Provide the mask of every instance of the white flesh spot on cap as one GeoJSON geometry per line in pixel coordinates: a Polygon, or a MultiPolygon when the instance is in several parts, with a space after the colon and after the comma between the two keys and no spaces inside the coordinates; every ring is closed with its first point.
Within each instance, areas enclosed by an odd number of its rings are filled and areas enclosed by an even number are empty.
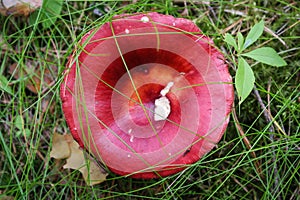
{"type": "Polygon", "coordinates": [[[166,97],[165,97],[168,92],[169,92],[171,88],[174,84],[174,82],[169,82],[166,87],[162,90],[161,90],[160,94],[163,96],[155,100],[154,118],[155,122],[156,121],[166,120],[169,115],[171,111],[171,108],[169,99],[166,97]]]}
{"type": "Polygon", "coordinates": [[[167,97],[164,96],[160,98],[155,100],[154,118],[155,122],[156,121],[166,120],[169,115],[171,111],[170,102],[167,97]]]}
{"type": "Polygon", "coordinates": [[[145,22],[143,23],[149,22],[149,18],[147,16],[143,16],[141,19],[141,21],[145,22]]]}
{"type": "Polygon", "coordinates": [[[131,142],[133,142],[134,138],[133,134],[132,136],[131,134],[130,141],[131,142]]]}
{"type": "Polygon", "coordinates": [[[171,88],[174,84],[174,82],[169,82],[166,87],[162,90],[161,90],[160,94],[163,96],[164,96],[169,92],[171,88]]]}

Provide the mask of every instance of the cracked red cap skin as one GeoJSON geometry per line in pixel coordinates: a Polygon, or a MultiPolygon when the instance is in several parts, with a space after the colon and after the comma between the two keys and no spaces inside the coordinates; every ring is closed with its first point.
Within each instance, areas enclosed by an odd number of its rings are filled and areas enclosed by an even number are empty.
{"type": "Polygon", "coordinates": [[[120,175],[126,175],[136,178],[148,179],[166,176],[177,173],[198,160],[212,149],[221,138],[227,126],[234,96],[233,91],[232,80],[223,56],[214,46],[212,40],[202,34],[200,29],[190,20],[154,13],[122,15],[87,33],[78,44],[76,49],[70,57],[68,62],[64,80],[61,85],[61,96],[63,109],[67,123],[73,136],[79,144],[107,166],[111,171],[120,175]],[[169,83],[173,83],[165,95],[169,102],[170,112],[167,117],[160,120],[154,120],[155,101],[163,96],[161,92],[169,83]]]}

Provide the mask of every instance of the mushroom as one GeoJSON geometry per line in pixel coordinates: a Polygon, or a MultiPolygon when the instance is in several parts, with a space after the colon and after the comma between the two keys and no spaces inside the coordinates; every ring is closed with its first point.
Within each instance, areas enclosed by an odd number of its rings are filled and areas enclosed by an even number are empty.
{"type": "Polygon", "coordinates": [[[154,13],[121,15],[86,34],[79,43],[74,53],[70,56],[61,90],[62,105],[66,120],[72,134],[81,147],[86,149],[113,172],[122,175],[147,179],[170,175],[179,172],[189,165],[197,161],[212,149],[221,138],[227,126],[234,96],[233,91],[232,80],[223,56],[214,46],[212,40],[202,34],[199,28],[190,20],[154,13]]]}

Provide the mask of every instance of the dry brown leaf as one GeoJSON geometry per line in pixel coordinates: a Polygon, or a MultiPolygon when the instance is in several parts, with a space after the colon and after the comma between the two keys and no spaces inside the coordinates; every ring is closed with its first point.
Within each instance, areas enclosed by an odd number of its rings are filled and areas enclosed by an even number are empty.
{"type": "Polygon", "coordinates": [[[88,185],[90,185],[90,186],[98,184],[105,181],[108,174],[100,167],[90,158],[89,157],[89,161],[90,161],[88,165],[86,165],[79,170],[82,173],[83,177],[88,185]]]}
{"type": "Polygon", "coordinates": [[[5,196],[1,196],[0,199],[1,200],[13,200],[16,198],[12,196],[8,196],[4,195],[5,196]]]}
{"type": "Polygon", "coordinates": [[[52,157],[56,159],[65,159],[69,157],[71,153],[69,145],[66,139],[64,138],[67,136],[59,134],[55,132],[53,136],[52,143],[52,149],[50,153],[50,157],[52,157]]]}
{"type": "Polygon", "coordinates": [[[67,158],[67,163],[62,167],[64,168],[68,168],[72,169],[79,170],[85,165],[85,160],[83,152],[79,147],[78,143],[74,140],[72,143],[68,143],[71,145],[69,145],[70,147],[71,153],[70,157],[67,158]]]}
{"type": "Polygon", "coordinates": [[[73,138],[70,134],[65,135],[61,135],[56,133],[55,132],[53,136],[53,140],[52,151],[50,152],[50,156],[58,160],[67,158],[66,163],[63,167],[65,169],[72,169],[79,170],[82,174],[84,179],[88,185],[93,185],[98,184],[106,180],[107,172],[98,165],[97,165],[89,155],[84,156],[83,150],[79,146],[78,144],[73,138]]]}
{"type": "Polygon", "coordinates": [[[42,0],[1,0],[0,7],[0,12],[1,14],[6,16],[9,15],[22,15],[27,16],[36,9],[42,5],[42,0]]]}

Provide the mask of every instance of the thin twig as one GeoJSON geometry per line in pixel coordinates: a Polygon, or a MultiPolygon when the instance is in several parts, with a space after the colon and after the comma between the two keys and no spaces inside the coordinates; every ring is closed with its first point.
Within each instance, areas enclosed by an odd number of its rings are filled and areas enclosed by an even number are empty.
{"type": "Polygon", "coordinates": [[[221,31],[221,34],[225,34],[226,33],[230,30],[237,26],[237,25],[241,24],[244,19],[245,18],[240,18],[240,19],[236,21],[221,31]]]}
{"type": "MultiPolygon", "coordinates": [[[[252,144],[251,146],[250,142],[246,136],[239,122],[238,117],[237,117],[235,108],[233,108],[232,113],[233,113],[233,117],[235,122],[235,125],[239,132],[242,138],[244,143],[246,146],[248,150],[252,150],[252,144]]],[[[254,151],[250,151],[251,156],[254,158],[255,158],[254,163],[254,165],[258,174],[259,174],[262,179],[263,177],[260,161],[259,163],[259,160],[256,160],[257,157],[255,152],[254,151]]]]}
{"type": "MultiPolygon", "coordinates": [[[[274,127],[272,123],[272,120],[264,103],[263,102],[261,97],[255,85],[254,86],[253,92],[257,99],[260,105],[262,110],[263,110],[263,114],[268,124],[270,124],[269,131],[271,133],[269,138],[273,144],[274,141],[274,131],[275,131],[274,127]]],[[[274,165],[273,172],[273,173],[275,177],[273,188],[274,195],[278,191],[280,187],[279,184],[279,179],[277,166],[276,159],[276,155],[275,148],[272,144],[271,149],[273,155],[272,160],[272,161],[274,165]]],[[[281,200],[281,196],[279,194],[277,198],[279,200],[281,200]]],[[[270,173],[272,173],[271,171],[270,173]]]]}
{"type": "Polygon", "coordinates": [[[264,29],[264,31],[270,34],[277,39],[288,49],[288,45],[284,42],[284,40],[279,37],[276,33],[273,32],[275,31],[273,31],[269,28],[265,26],[264,29]]]}
{"type": "Polygon", "coordinates": [[[267,97],[267,104],[268,108],[267,110],[268,114],[274,125],[277,130],[278,131],[282,133],[283,135],[287,136],[286,132],[283,126],[280,126],[276,120],[274,118],[271,113],[270,102],[271,102],[270,100],[270,96],[271,82],[271,78],[269,78],[267,92],[268,90],[267,97]]]}

